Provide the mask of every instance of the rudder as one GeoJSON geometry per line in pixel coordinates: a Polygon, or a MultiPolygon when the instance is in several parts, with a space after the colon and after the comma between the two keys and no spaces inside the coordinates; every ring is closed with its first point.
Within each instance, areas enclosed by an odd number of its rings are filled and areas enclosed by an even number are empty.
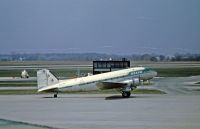
{"type": "Polygon", "coordinates": [[[38,70],[37,73],[37,80],[38,90],[44,87],[46,87],[52,85],[53,85],[59,82],[59,80],[47,69],[41,69],[43,70],[38,70]]]}

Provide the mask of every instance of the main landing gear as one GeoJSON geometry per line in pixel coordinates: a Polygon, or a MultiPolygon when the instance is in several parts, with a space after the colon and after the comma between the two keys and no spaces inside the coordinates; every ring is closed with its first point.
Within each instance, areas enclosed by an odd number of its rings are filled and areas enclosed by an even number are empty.
{"type": "Polygon", "coordinates": [[[54,98],[57,98],[58,93],[55,93],[54,96],[54,98]]]}
{"type": "Polygon", "coordinates": [[[122,91],[122,96],[123,98],[127,98],[130,97],[131,93],[132,92],[126,91],[122,91]]]}

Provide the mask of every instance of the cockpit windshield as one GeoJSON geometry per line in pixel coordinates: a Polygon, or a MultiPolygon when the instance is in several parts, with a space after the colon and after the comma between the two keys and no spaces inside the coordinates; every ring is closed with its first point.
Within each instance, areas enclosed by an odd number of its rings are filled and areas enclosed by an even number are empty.
{"type": "Polygon", "coordinates": [[[145,71],[154,71],[150,68],[145,68],[144,72],[145,71]]]}

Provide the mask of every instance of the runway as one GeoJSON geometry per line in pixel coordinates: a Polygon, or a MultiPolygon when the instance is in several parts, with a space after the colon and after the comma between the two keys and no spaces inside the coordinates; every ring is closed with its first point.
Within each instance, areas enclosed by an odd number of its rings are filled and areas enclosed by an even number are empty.
{"type": "Polygon", "coordinates": [[[134,95],[130,98],[124,99],[120,95],[110,94],[91,94],[89,95],[85,94],[81,94],[69,95],[65,94],[59,95],[59,98],[51,98],[52,95],[0,95],[0,118],[3,119],[13,120],[28,123],[53,127],[57,128],[74,129],[123,129],[128,129],[132,128],[137,129],[179,129],[200,128],[200,95],[134,95]]]}

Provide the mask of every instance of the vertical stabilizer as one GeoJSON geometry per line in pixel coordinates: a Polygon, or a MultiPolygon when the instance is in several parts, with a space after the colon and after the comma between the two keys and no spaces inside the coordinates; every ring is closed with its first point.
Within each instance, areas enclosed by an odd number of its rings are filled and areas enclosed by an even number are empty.
{"type": "Polygon", "coordinates": [[[37,73],[37,81],[38,89],[42,89],[41,88],[56,84],[56,83],[60,82],[59,81],[50,71],[46,69],[41,69],[43,70],[38,70],[37,73]]]}

